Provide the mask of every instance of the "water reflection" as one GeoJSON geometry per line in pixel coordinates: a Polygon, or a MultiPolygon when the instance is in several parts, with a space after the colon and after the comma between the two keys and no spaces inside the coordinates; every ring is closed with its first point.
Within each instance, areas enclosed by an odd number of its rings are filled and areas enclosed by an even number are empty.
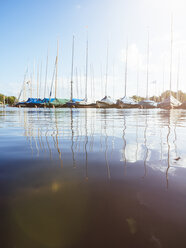
{"type": "Polygon", "coordinates": [[[186,205],[185,196],[186,185],[185,181],[186,171],[185,141],[186,111],[172,110],[168,111],[155,109],[151,110],[95,109],[15,109],[7,108],[6,111],[0,111],[0,156],[1,160],[0,169],[0,192],[1,196],[0,207],[1,227],[2,238],[0,242],[1,247],[34,247],[38,248],[53,247],[185,247],[186,242],[184,232],[186,224],[185,209],[186,205]]]}
{"type": "MultiPolygon", "coordinates": [[[[143,165],[144,169],[143,178],[148,176],[148,168],[165,173],[168,187],[168,177],[169,173],[175,174],[181,164],[183,151],[182,146],[178,144],[184,141],[184,132],[180,138],[180,132],[185,126],[186,113],[182,111],[178,110],[165,111],[157,110],[153,112],[149,110],[122,110],[72,109],[59,109],[41,110],[37,109],[33,110],[25,109],[14,110],[10,109],[5,111],[0,112],[1,119],[4,118],[1,122],[0,134],[8,132],[8,135],[17,137],[17,130],[19,130],[19,135],[25,137],[27,152],[30,148],[31,158],[52,161],[57,165],[57,157],[61,168],[69,163],[70,157],[72,160],[72,167],[77,169],[77,164],[81,166],[83,157],[85,157],[85,163],[86,179],[92,176],[88,174],[88,158],[90,155],[90,163],[92,169],[92,162],[97,163],[105,163],[107,178],[111,179],[111,172],[113,165],[117,171],[117,167],[122,163],[124,167],[124,173],[126,176],[127,168],[132,165],[143,165]],[[10,121],[13,119],[17,121],[14,122],[10,121]]],[[[25,154],[16,154],[22,158],[25,154]]],[[[28,158],[30,154],[26,154],[28,158]]]]}

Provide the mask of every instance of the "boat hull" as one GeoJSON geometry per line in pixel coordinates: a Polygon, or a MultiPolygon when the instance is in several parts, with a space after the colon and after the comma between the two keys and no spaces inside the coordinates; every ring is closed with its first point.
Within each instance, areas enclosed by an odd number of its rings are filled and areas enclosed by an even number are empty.
{"type": "Polygon", "coordinates": [[[97,108],[115,108],[118,106],[115,104],[111,104],[104,102],[98,101],[96,102],[97,108]]]}

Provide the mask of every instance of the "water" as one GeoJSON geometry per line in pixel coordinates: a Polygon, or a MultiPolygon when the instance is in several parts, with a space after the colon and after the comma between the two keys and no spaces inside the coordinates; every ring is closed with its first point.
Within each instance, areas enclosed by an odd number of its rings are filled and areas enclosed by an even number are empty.
{"type": "Polygon", "coordinates": [[[185,151],[186,129],[186,110],[174,110],[168,111],[156,109],[150,110],[88,109],[32,109],[0,108],[0,247],[25,248],[68,247],[177,247],[186,247],[186,155],[185,151]]]}

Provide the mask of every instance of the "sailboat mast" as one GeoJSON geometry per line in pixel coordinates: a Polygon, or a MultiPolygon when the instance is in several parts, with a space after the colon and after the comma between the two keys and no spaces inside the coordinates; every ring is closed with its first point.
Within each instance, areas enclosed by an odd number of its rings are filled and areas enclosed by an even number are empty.
{"type": "Polygon", "coordinates": [[[138,61],[137,64],[138,62],[137,67],[137,99],[139,95],[139,69],[140,71],[139,64],[140,66],[139,59],[139,55],[138,57],[138,61]]]}
{"type": "Polygon", "coordinates": [[[115,63],[113,61],[113,100],[115,96],[115,63]]]}
{"type": "Polygon", "coordinates": [[[38,96],[39,92],[39,64],[38,62],[37,71],[37,99],[39,98],[39,94],[38,96]]]}
{"type": "Polygon", "coordinates": [[[92,71],[92,67],[90,63],[90,74],[91,88],[91,99],[93,99],[93,80],[92,71]]]}
{"type": "Polygon", "coordinates": [[[32,99],[32,83],[33,77],[33,73],[31,73],[30,78],[30,96],[32,99]]]}
{"type": "Polygon", "coordinates": [[[47,81],[48,67],[48,50],[47,52],[47,57],[46,64],[46,68],[45,81],[44,95],[44,99],[46,96],[46,91],[47,81]]]}
{"type": "MultiPolygon", "coordinates": [[[[165,61],[164,59],[163,68],[163,92],[164,94],[164,90],[165,78],[165,61]]],[[[162,96],[163,98],[163,95],[162,96]]]]}
{"type": "Polygon", "coordinates": [[[127,84],[127,70],[128,56],[128,41],[127,39],[126,50],[126,55],[125,68],[125,88],[124,95],[126,98],[127,84]]]}
{"type": "Polygon", "coordinates": [[[148,36],[147,51],[147,75],[146,90],[146,99],[148,99],[148,91],[149,77],[149,29],[148,31],[148,36]]]}
{"type": "Polygon", "coordinates": [[[87,102],[87,87],[88,73],[88,35],[87,33],[87,37],[86,52],[86,69],[85,84],[85,102],[87,102]]]}
{"type": "Polygon", "coordinates": [[[79,85],[78,78],[78,71],[76,66],[76,85],[77,97],[79,100],[79,93],[78,86],[79,86],[78,83],[79,85]]]}
{"type": "Polygon", "coordinates": [[[95,89],[94,76],[94,68],[92,64],[92,81],[93,95],[93,101],[95,98],[95,89]]]}
{"type": "Polygon", "coordinates": [[[180,52],[178,55],[178,63],[177,76],[177,100],[179,100],[179,91],[178,93],[179,85],[179,80],[180,66],[180,52]]]}
{"type": "Polygon", "coordinates": [[[107,49],[106,62],[106,77],[105,90],[105,96],[107,96],[107,90],[108,76],[108,41],[107,43],[107,49]]]}
{"type": "Polygon", "coordinates": [[[72,48],[72,58],[71,73],[71,100],[72,102],[73,94],[73,73],[74,59],[74,36],[73,34],[72,48]]]}
{"type": "Polygon", "coordinates": [[[55,82],[55,99],[57,96],[57,86],[58,72],[58,40],[57,42],[57,50],[56,63],[56,69],[55,82]]]}
{"type": "Polygon", "coordinates": [[[101,75],[99,76],[101,76],[100,78],[101,82],[100,80],[101,88],[101,96],[103,96],[103,74],[102,69],[102,65],[101,63],[100,70],[101,75]]]}
{"type": "Polygon", "coordinates": [[[35,59],[34,62],[33,69],[33,73],[32,86],[32,94],[33,96],[33,91],[35,90],[33,90],[35,86],[35,59]]]}
{"type": "Polygon", "coordinates": [[[42,77],[42,62],[41,60],[40,71],[40,79],[39,92],[40,98],[41,96],[41,91],[42,77]]]}
{"type": "Polygon", "coordinates": [[[172,81],[172,60],[173,46],[173,13],[171,16],[171,51],[170,66],[170,95],[171,97],[171,93],[172,81]]]}

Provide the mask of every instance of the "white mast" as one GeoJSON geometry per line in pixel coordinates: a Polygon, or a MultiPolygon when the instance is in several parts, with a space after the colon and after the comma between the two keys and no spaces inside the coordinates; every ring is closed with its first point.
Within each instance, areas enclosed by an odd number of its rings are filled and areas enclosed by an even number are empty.
{"type": "Polygon", "coordinates": [[[148,99],[148,91],[149,77],[149,29],[148,31],[148,37],[147,52],[147,75],[146,90],[146,99],[148,99]]]}
{"type": "Polygon", "coordinates": [[[74,36],[73,34],[72,48],[72,58],[71,73],[71,96],[70,100],[72,101],[73,95],[73,73],[74,59],[74,36]]]}
{"type": "Polygon", "coordinates": [[[107,96],[107,90],[108,76],[108,41],[107,43],[107,49],[106,62],[106,76],[105,89],[105,96],[107,96]]]}
{"type": "Polygon", "coordinates": [[[127,38],[126,51],[126,55],[125,68],[125,86],[124,95],[126,98],[127,84],[127,70],[128,56],[128,40],[127,38]]]}
{"type": "Polygon", "coordinates": [[[172,60],[173,46],[173,14],[171,14],[171,51],[170,66],[170,90],[169,88],[170,92],[170,96],[171,96],[171,92],[172,82],[172,60]]]}
{"type": "Polygon", "coordinates": [[[44,99],[46,97],[46,93],[47,81],[48,65],[48,50],[47,52],[47,57],[46,64],[46,68],[45,81],[44,95],[44,99]]]}
{"type": "Polygon", "coordinates": [[[39,95],[41,98],[41,91],[42,77],[42,62],[41,60],[40,71],[40,78],[39,91],[39,95]]]}
{"type": "Polygon", "coordinates": [[[87,37],[86,52],[86,68],[85,83],[85,102],[87,102],[87,87],[88,73],[88,34],[87,32],[87,37]]]}
{"type": "Polygon", "coordinates": [[[79,94],[78,85],[79,83],[78,80],[79,82],[78,77],[78,71],[76,66],[76,87],[77,97],[79,100],[79,94]]]}
{"type": "Polygon", "coordinates": [[[138,57],[138,61],[137,64],[138,62],[137,67],[137,98],[138,100],[139,92],[139,72],[140,70],[139,65],[140,67],[139,59],[139,55],[138,57]]]}
{"type": "Polygon", "coordinates": [[[35,59],[34,62],[33,69],[33,73],[32,86],[32,96],[33,94],[33,93],[35,85],[35,59]]]}
{"type": "Polygon", "coordinates": [[[178,54],[178,62],[177,75],[177,100],[179,100],[179,91],[178,93],[179,85],[179,80],[180,66],[180,51],[178,54]]]}
{"type": "Polygon", "coordinates": [[[57,98],[57,86],[58,72],[58,40],[57,42],[57,50],[56,63],[56,69],[55,82],[55,98],[57,98]]]}
{"type": "Polygon", "coordinates": [[[37,71],[37,100],[39,97],[39,64],[38,62],[37,71]]]}

